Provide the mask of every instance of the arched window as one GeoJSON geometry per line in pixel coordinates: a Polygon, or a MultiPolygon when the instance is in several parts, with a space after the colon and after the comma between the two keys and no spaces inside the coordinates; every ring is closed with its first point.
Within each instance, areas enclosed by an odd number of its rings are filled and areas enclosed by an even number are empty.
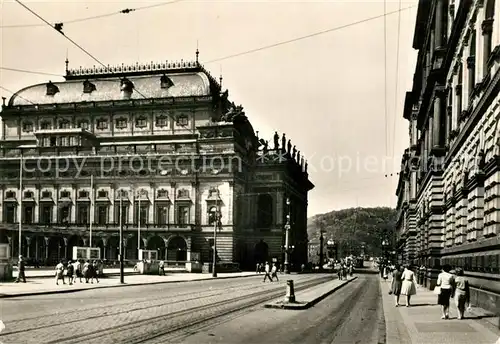
{"type": "Polygon", "coordinates": [[[488,72],[488,64],[489,60],[492,50],[492,36],[493,26],[495,11],[495,0],[487,0],[485,10],[485,19],[482,24],[483,42],[483,66],[484,72],[482,73],[486,76],[488,72]]]}
{"type": "Polygon", "coordinates": [[[270,228],[273,222],[273,197],[269,194],[263,194],[259,195],[257,204],[258,206],[258,228],[270,228]]]}

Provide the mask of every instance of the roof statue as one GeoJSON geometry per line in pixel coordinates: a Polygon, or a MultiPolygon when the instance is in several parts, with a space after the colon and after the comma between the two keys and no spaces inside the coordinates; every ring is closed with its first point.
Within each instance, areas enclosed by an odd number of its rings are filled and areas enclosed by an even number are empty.
{"type": "Polygon", "coordinates": [[[266,154],[268,153],[268,146],[269,142],[266,140],[265,142],[264,140],[263,149],[263,153],[266,154]]]}
{"type": "Polygon", "coordinates": [[[304,171],[304,165],[305,163],[304,156],[302,156],[300,161],[300,165],[303,171],[304,171]]]}
{"type": "Polygon", "coordinates": [[[295,159],[296,155],[297,152],[295,144],[293,147],[292,154],[292,159],[296,160],[295,159]]]}
{"type": "Polygon", "coordinates": [[[292,146],[291,141],[289,138],[287,145],[287,151],[289,155],[291,154],[291,150],[292,146]]]}
{"type": "Polygon", "coordinates": [[[226,113],[221,116],[221,121],[229,122],[233,122],[236,117],[244,116],[246,114],[243,110],[243,106],[241,105],[236,106],[234,102],[231,102],[229,109],[226,113]]]}
{"type": "Polygon", "coordinates": [[[281,141],[281,147],[282,151],[285,151],[286,147],[286,135],[287,134],[283,133],[281,141]]]}
{"type": "Polygon", "coordinates": [[[305,163],[304,172],[307,172],[308,166],[307,160],[305,163]]]}
{"type": "Polygon", "coordinates": [[[296,162],[299,163],[300,163],[300,151],[297,152],[297,157],[296,162]]]}
{"type": "Polygon", "coordinates": [[[274,142],[274,149],[277,150],[279,149],[279,136],[277,132],[275,130],[274,138],[273,136],[274,142]]]}

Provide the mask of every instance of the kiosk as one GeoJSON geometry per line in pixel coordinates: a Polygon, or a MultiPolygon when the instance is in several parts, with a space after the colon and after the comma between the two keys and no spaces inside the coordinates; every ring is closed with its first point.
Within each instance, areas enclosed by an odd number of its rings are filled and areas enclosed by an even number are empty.
{"type": "MultiPolygon", "coordinates": [[[[95,259],[96,260],[100,261],[101,257],[100,252],[101,254],[101,252],[100,248],[86,247],[73,247],[73,253],[72,257],[74,261],[79,260],[83,260],[85,261],[90,260],[92,263],[95,259]]],[[[98,264],[98,269],[97,273],[99,277],[103,275],[103,266],[102,264],[98,264]]]]}
{"type": "Polygon", "coordinates": [[[0,243],[0,281],[8,281],[12,279],[13,277],[12,273],[13,269],[10,255],[11,255],[10,251],[10,247],[8,243],[0,243]]]}
{"type": "Polygon", "coordinates": [[[159,270],[158,253],[156,250],[147,250],[139,249],[139,260],[136,266],[137,270],[140,274],[159,274],[159,270]]]}

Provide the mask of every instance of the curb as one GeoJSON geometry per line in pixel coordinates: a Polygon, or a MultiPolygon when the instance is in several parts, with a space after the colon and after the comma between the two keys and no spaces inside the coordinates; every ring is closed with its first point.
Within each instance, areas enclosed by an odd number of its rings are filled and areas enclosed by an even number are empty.
{"type": "Polygon", "coordinates": [[[105,289],[123,287],[143,286],[148,285],[153,285],[173,283],[182,283],[193,282],[206,281],[216,279],[230,279],[241,278],[254,277],[259,275],[257,274],[251,274],[253,275],[237,276],[228,276],[220,277],[201,278],[189,280],[182,280],[150,282],[144,282],[132,284],[120,284],[116,285],[100,286],[92,288],[79,288],[64,290],[55,290],[36,292],[30,292],[15,294],[0,294],[0,299],[7,298],[11,298],[42,295],[59,294],[73,293],[81,291],[101,289],[105,289]]]}
{"type": "Polygon", "coordinates": [[[324,299],[332,294],[336,291],[353,281],[359,277],[356,276],[349,280],[348,280],[316,298],[313,300],[302,304],[298,303],[294,304],[279,304],[275,303],[269,304],[265,304],[263,308],[285,309],[290,310],[304,310],[310,308],[324,299]]]}

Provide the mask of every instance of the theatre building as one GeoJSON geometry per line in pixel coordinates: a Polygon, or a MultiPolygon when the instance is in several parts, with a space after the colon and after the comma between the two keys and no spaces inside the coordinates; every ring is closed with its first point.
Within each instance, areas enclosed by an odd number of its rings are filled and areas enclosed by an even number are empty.
{"type": "Polygon", "coordinates": [[[314,186],[309,182],[306,164],[285,139],[276,135],[272,149],[263,139],[259,139],[243,109],[228,100],[228,91],[222,91],[221,80],[214,79],[197,60],[192,62],[171,62],[86,68],[66,71],[65,81],[28,86],[4,101],[1,114],[3,127],[0,154],[0,173],[1,177],[0,212],[2,240],[10,242],[13,258],[20,254],[50,265],[71,257],[74,246],[100,247],[102,259],[117,260],[120,223],[124,230],[125,260],[138,259],[138,247],[157,251],[159,258],[178,266],[191,261],[209,262],[213,260],[214,230],[217,230],[216,255],[220,263],[255,270],[255,263],[274,258],[283,261],[286,214],[291,213],[290,241],[292,262],[297,266],[307,262],[307,194],[314,186]],[[17,243],[21,227],[21,250],[17,243]]]}
{"type": "Polygon", "coordinates": [[[472,286],[472,304],[495,311],[500,309],[500,148],[500,0],[469,1],[423,0],[419,2],[413,46],[419,52],[412,90],[406,94],[404,118],[408,120],[410,129],[409,146],[403,157],[404,168],[401,174],[397,191],[399,216],[398,226],[399,252],[402,261],[423,268],[418,277],[431,289],[435,286],[437,276],[444,264],[463,268],[472,286]]]}

